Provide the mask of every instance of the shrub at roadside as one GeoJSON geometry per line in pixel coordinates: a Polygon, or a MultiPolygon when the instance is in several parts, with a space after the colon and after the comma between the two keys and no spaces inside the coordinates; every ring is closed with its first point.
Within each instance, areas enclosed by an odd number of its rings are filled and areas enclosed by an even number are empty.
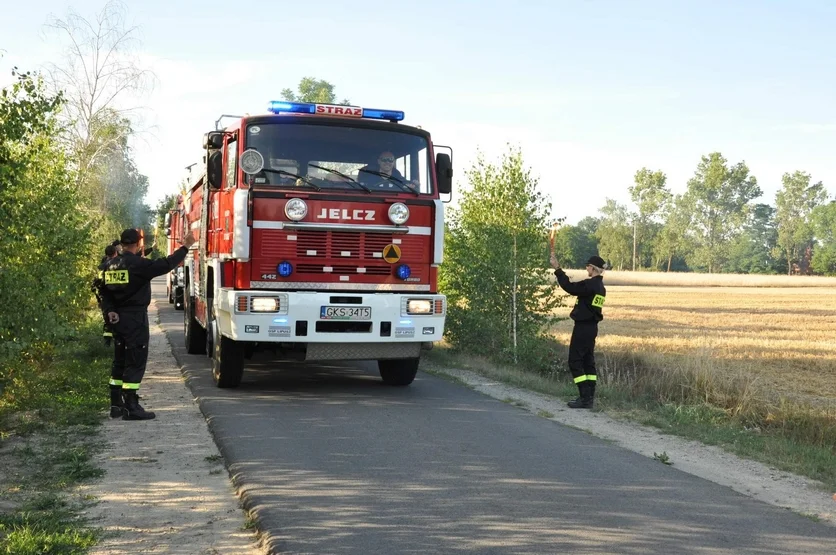
{"type": "Polygon", "coordinates": [[[498,165],[486,162],[481,155],[467,174],[469,186],[462,196],[459,208],[451,211],[446,235],[444,263],[440,272],[440,288],[448,297],[446,338],[457,349],[483,354],[501,361],[523,365],[538,372],[553,370],[560,347],[543,332],[555,321],[554,311],[563,301],[553,294],[554,280],[543,272],[548,260],[546,235],[549,225],[550,206],[538,190],[538,182],[525,167],[519,150],[509,149],[498,165]]]}

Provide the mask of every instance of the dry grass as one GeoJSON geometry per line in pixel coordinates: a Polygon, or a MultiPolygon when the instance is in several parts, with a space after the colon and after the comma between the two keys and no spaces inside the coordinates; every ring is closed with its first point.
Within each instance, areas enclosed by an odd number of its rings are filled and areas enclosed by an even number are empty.
{"type": "MultiPolygon", "coordinates": [[[[617,286],[649,286],[672,287],[741,287],[780,288],[813,287],[836,288],[836,277],[726,274],[684,273],[608,271],[605,274],[605,282],[610,285],[617,286]]],[[[572,280],[582,279],[586,277],[586,270],[565,270],[572,280]]]]}
{"type": "MultiPolygon", "coordinates": [[[[601,324],[597,350],[603,357],[602,362],[611,366],[633,360],[655,368],[707,367],[751,381],[750,387],[762,395],[802,396],[810,399],[836,401],[836,288],[824,288],[813,291],[796,288],[710,288],[613,286],[605,276],[608,291],[604,320],[601,324]]],[[[563,342],[568,342],[572,325],[571,321],[564,321],[555,326],[555,335],[563,342]]],[[[568,315],[568,307],[560,312],[568,315]]]]}

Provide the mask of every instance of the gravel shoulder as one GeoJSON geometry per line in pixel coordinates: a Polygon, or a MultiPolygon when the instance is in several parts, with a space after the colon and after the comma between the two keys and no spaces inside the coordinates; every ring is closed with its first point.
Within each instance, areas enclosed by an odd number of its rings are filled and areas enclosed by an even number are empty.
{"type": "Polygon", "coordinates": [[[129,422],[110,418],[101,429],[107,446],[93,461],[106,472],[103,478],[79,488],[79,493],[99,501],[84,515],[92,520],[91,525],[102,528],[106,535],[91,553],[95,555],[137,553],[253,555],[264,553],[240,505],[221,456],[196,401],[185,383],[162,328],[158,325],[157,306],[152,302],[149,311],[151,337],[147,370],[140,392],[141,404],[148,410],[156,412],[156,419],[142,422],[129,422]]]}

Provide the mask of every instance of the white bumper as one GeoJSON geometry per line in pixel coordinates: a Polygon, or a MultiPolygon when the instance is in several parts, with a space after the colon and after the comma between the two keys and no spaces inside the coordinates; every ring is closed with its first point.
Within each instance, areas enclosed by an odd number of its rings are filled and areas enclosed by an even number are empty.
{"type": "Polygon", "coordinates": [[[446,310],[446,296],[434,294],[295,292],[283,292],[252,290],[235,290],[220,288],[218,292],[218,306],[217,323],[221,334],[234,340],[262,342],[362,344],[377,343],[423,343],[440,341],[443,335],[446,310]],[[362,307],[371,309],[371,317],[361,320],[338,320],[321,318],[322,307],[329,306],[356,308],[362,307]],[[280,310],[272,313],[255,313],[250,311],[250,297],[280,297],[280,310]],[[428,299],[433,307],[433,314],[407,314],[407,301],[412,299],[428,299]],[[241,297],[247,297],[247,309],[242,311],[241,297]],[[348,298],[359,302],[343,302],[348,298]]]}

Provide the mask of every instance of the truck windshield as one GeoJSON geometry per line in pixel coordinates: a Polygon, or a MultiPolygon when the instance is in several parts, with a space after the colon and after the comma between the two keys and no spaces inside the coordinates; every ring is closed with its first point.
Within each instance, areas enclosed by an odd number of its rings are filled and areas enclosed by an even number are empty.
{"type": "Polygon", "coordinates": [[[260,123],[247,126],[245,149],[255,149],[264,157],[264,171],[248,177],[250,184],[278,187],[316,186],[323,190],[330,189],[354,190],[364,194],[405,192],[413,194],[431,194],[429,155],[427,140],[421,136],[403,132],[335,125],[287,123],[260,123]]]}

